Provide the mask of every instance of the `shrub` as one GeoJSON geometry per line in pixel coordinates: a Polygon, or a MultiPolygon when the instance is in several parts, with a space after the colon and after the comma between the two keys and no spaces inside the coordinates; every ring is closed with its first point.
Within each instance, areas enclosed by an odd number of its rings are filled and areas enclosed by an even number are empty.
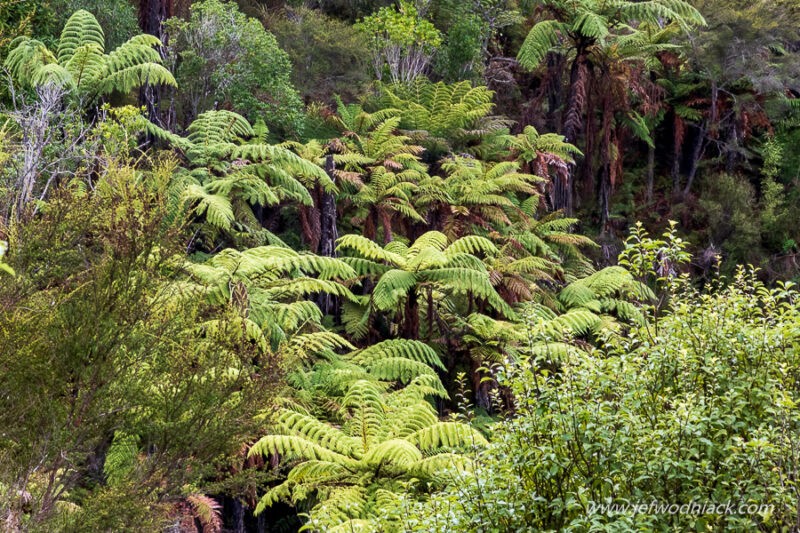
{"type": "Polygon", "coordinates": [[[291,83],[291,63],[286,53],[280,49],[274,36],[263,28],[260,22],[241,13],[234,3],[208,0],[192,4],[189,21],[173,18],[167,22],[167,30],[170,36],[170,53],[179,87],[177,102],[185,126],[202,112],[214,108],[229,109],[247,117],[252,122],[262,119],[277,136],[296,134],[301,124],[302,105],[299,95],[291,83]]]}
{"type": "Polygon", "coordinates": [[[506,366],[499,380],[512,388],[516,401],[516,415],[496,426],[490,447],[480,457],[480,468],[423,506],[412,506],[405,523],[408,530],[442,531],[617,530],[790,530],[798,514],[797,480],[800,378],[795,370],[800,362],[800,312],[795,304],[800,294],[788,285],[769,289],[757,281],[755,271],[740,269],[729,285],[718,284],[704,293],[685,285],[673,295],[671,311],[626,335],[610,334],[592,354],[575,349],[555,367],[541,358],[527,357],[506,366]],[[652,504],[730,504],[729,509],[685,514],[659,513],[652,504]],[[644,504],[637,512],[623,507],[628,504],[644,504]],[[599,509],[603,504],[619,504],[617,510],[599,509]]]}

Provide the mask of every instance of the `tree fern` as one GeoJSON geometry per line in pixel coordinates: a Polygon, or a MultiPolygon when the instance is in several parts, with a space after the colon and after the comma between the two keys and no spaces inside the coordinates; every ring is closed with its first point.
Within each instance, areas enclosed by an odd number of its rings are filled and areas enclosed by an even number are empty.
{"type": "Polygon", "coordinates": [[[321,167],[300,157],[285,146],[264,144],[258,137],[257,132],[244,117],[230,111],[220,110],[204,112],[188,127],[188,137],[180,137],[149,124],[147,130],[158,138],[168,141],[185,154],[188,164],[184,174],[191,177],[186,186],[184,198],[190,202],[195,201],[195,209],[205,213],[207,207],[203,205],[204,196],[213,195],[227,199],[234,216],[206,218],[217,232],[207,232],[212,239],[224,232],[228,235],[247,234],[251,236],[266,235],[265,242],[276,242],[276,238],[262,229],[252,209],[259,206],[274,206],[291,202],[309,207],[314,203],[308,189],[320,184],[325,190],[336,191],[336,186],[321,167]]]}
{"type": "MultiPolygon", "coordinates": [[[[481,259],[463,250],[474,250],[490,256],[498,250],[489,240],[476,236],[448,244],[447,235],[433,231],[421,235],[411,246],[395,241],[383,247],[361,236],[348,235],[338,239],[338,251],[350,250],[361,256],[359,263],[364,277],[369,272],[376,273],[371,276],[375,281],[371,294],[370,303],[376,312],[402,312],[406,335],[413,339],[419,335],[412,315],[422,313],[416,306],[418,296],[427,292],[436,291],[451,298],[463,297],[484,299],[493,309],[506,316],[514,316],[514,312],[493,287],[487,270],[481,259]],[[371,267],[367,260],[393,267],[381,272],[374,263],[371,267]]],[[[436,302],[429,299],[427,313],[435,313],[436,302]]]]}
{"type": "Polygon", "coordinates": [[[382,85],[379,105],[397,110],[400,127],[419,142],[434,152],[447,152],[452,151],[476,153],[482,149],[475,144],[488,143],[499,139],[502,132],[509,124],[498,118],[490,115],[493,108],[493,93],[484,86],[475,87],[467,81],[447,85],[443,82],[433,83],[419,77],[410,84],[382,85]]]}
{"type": "MultiPolygon", "coordinates": [[[[249,455],[277,455],[294,463],[284,482],[268,490],[257,505],[256,514],[279,501],[292,502],[308,512],[309,520],[304,529],[373,528],[373,520],[384,513],[393,511],[405,484],[418,480],[425,482],[428,491],[447,482],[449,472],[469,467],[469,461],[454,451],[485,446],[486,440],[475,429],[458,422],[439,422],[426,398],[430,388],[419,377],[405,387],[390,392],[376,381],[360,379],[350,383],[337,411],[328,412],[329,422],[298,412],[283,410],[273,419],[273,433],[258,440],[250,449],[249,455]]],[[[381,352],[416,354],[417,358],[429,359],[433,356],[417,343],[397,342],[381,345],[381,352]]],[[[375,346],[351,356],[351,360],[389,361],[393,358],[364,355],[367,350],[378,351],[375,346]]]]}
{"type": "Polygon", "coordinates": [[[176,85],[174,78],[170,72],[163,67],[160,54],[153,48],[162,44],[158,39],[149,35],[137,35],[121,45],[109,54],[105,53],[103,31],[94,16],[85,10],[79,10],[69,18],[63,29],[56,54],[48,51],[44,44],[34,39],[24,38],[18,40],[6,59],[5,65],[15,80],[25,87],[35,87],[47,84],[54,84],[73,91],[75,98],[85,104],[94,104],[99,97],[117,91],[126,93],[147,83],[156,84],[176,85]]]}
{"type": "Polygon", "coordinates": [[[529,69],[535,69],[541,64],[547,53],[559,43],[559,34],[566,30],[566,26],[561,22],[554,20],[545,20],[539,22],[530,30],[525,39],[518,52],[517,57],[521,65],[529,69]]]}

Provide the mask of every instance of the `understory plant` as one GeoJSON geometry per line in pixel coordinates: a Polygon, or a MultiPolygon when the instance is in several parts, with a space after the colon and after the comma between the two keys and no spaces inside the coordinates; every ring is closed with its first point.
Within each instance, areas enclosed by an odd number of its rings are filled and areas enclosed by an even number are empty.
{"type": "Polygon", "coordinates": [[[555,358],[540,349],[524,350],[495,373],[499,382],[513,391],[514,415],[495,426],[491,444],[478,458],[478,467],[424,504],[410,505],[404,525],[407,531],[651,530],[742,531],[792,529],[798,514],[798,488],[797,484],[800,377],[795,370],[800,360],[800,312],[797,307],[798,293],[790,282],[770,288],[758,281],[756,270],[741,267],[731,279],[717,279],[704,289],[693,287],[686,278],[663,276],[654,271],[660,264],[651,262],[652,276],[668,281],[669,304],[656,324],[652,316],[627,332],[607,330],[594,350],[570,348],[555,358]],[[706,509],[682,514],[665,512],[666,507],[696,504],[706,509]]]}

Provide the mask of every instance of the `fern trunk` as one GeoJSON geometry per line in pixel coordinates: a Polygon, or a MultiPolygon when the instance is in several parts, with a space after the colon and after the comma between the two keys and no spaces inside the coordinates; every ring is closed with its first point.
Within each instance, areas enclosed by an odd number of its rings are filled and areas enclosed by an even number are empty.
{"type": "MultiPolygon", "coordinates": [[[[335,249],[338,236],[336,202],[334,194],[324,191],[318,182],[316,186],[319,206],[319,225],[320,229],[319,242],[317,253],[322,256],[335,257],[335,249]]],[[[339,321],[339,301],[337,297],[327,293],[321,293],[318,298],[317,305],[324,314],[333,314],[339,321]]],[[[331,179],[335,182],[334,164],[333,155],[328,155],[325,160],[324,169],[331,179]]]]}
{"type": "MultiPolygon", "coordinates": [[[[577,138],[583,126],[583,116],[586,94],[586,87],[588,80],[588,59],[584,48],[580,48],[571,68],[569,90],[563,123],[563,134],[566,142],[576,144],[577,138]]],[[[568,215],[572,213],[574,208],[573,190],[576,165],[570,163],[565,179],[555,180],[553,190],[553,207],[557,210],[561,209],[568,215]]]]}
{"type": "Polygon", "coordinates": [[[681,160],[683,156],[683,151],[682,149],[685,126],[676,113],[673,123],[673,144],[672,165],[671,174],[673,187],[672,192],[673,198],[678,198],[681,191],[681,177],[680,173],[681,165],[681,160]]]}
{"type": "Polygon", "coordinates": [[[655,172],[655,144],[648,146],[647,169],[646,196],[646,200],[647,204],[652,203],[653,199],[655,172]]]}
{"type": "Polygon", "coordinates": [[[419,340],[419,303],[417,294],[415,289],[412,288],[409,292],[406,301],[404,310],[403,333],[404,338],[414,340],[419,340]]]}
{"type": "MultiPolygon", "coordinates": [[[[160,39],[165,46],[159,47],[159,52],[163,60],[166,56],[166,35],[163,29],[163,23],[169,18],[173,16],[173,0],[140,0],[138,4],[138,15],[140,28],[145,33],[155,36],[160,39]]],[[[174,110],[170,110],[166,113],[162,113],[161,104],[166,88],[160,85],[152,85],[148,83],[141,87],[139,94],[139,105],[146,107],[148,117],[150,121],[159,126],[169,130],[174,121],[170,118],[174,115],[174,110]]]]}

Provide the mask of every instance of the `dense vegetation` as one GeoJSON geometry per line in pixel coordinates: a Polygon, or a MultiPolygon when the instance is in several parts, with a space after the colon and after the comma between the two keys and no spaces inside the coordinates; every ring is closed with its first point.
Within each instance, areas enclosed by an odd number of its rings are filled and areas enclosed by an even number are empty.
{"type": "Polygon", "coordinates": [[[799,231],[798,196],[800,121],[800,3],[794,0],[374,0],[344,1],[0,0],[0,361],[0,514],[2,531],[265,531],[796,530],[800,514],[798,442],[800,389],[799,231]],[[658,506],[704,505],[702,512],[667,512],[658,506]]]}

